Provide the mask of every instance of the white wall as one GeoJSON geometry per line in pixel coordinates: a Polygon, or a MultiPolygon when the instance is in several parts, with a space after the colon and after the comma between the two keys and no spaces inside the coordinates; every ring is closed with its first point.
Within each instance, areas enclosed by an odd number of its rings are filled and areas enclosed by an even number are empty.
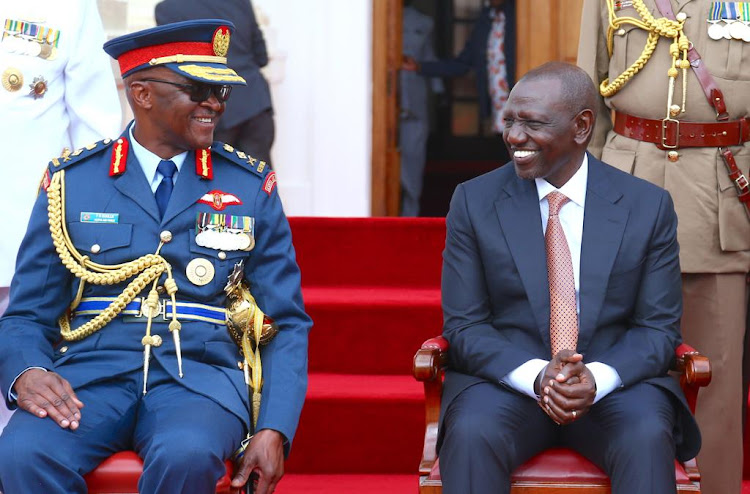
{"type": "MultiPolygon", "coordinates": [[[[265,32],[271,60],[266,71],[270,81],[276,118],[276,137],[271,157],[279,180],[279,190],[288,215],[333,216],[370,216],[371,172],[372,76],[371,72],[372,34],[372,2],[377,0],[252,0],[260,14],[259,21],[265,32]]],[[[153,9],[158,0],[98,0],[107,35],[111,37],[153,26],[153,9]]],[[[127,121],[132,116],[123,100],[127,121]]]]}
{"type": "Polygon", "coordinates": [[[278,176],[281,195],[288,215],[341,216],[369,216],[371,189],[371,106],[372,83],[371,64],[372,0],[254,0],[254,5],[268,17],[263,20],[272,61],[269,76],[272,80],[272,93],[276,119],[276,137],[272,158],[278,176]]]}

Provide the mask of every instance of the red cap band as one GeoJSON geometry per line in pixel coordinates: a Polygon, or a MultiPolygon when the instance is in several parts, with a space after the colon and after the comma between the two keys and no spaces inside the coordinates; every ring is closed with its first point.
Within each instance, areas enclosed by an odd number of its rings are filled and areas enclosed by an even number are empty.
{"type": "Polygon", "coordinates": [[[141,65],[147,64],[151,59],[178,55],[193,56],[197,55],[206,56],[215,56],[212,43],[204,42],[175,42],[135,49],[121,54],[118,58],[121,74],[125,74],[131,70],[141,65]]]}

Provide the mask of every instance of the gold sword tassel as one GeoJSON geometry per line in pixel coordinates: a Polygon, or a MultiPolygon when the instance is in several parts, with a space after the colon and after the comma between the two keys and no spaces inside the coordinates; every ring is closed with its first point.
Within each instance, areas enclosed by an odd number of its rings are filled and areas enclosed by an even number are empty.
{"type": "Polygon", "coordinates": [[[147,321],[146,334],[142,339],[142,344],[144,345],[143,388],[143,394],[147,394],[147,385],[151,352],[152,346],[157,347],[162,344],[162,338],[158,335],[151,335],[152,320],[158,311],[159,301],[158,294],[156,290],[157,279],[149,293],[148,297],[144,302],[148,317],[147,321]]]}
{"type": "Polygon", "coordinates": [[[164,284],[164,288],[171,298],[172,306],[172,319],[169,325],[169,331],[172,333],[175,346],[175,350],[178,366],[178,374],[181,379],[183,376],[181,345],[180,337],[181,323],[177,320],[176,305],[176,299],[175,295],[178,290],[176,282],[172,276],[171,267],[167,266],[167,278],[164,284]]]}

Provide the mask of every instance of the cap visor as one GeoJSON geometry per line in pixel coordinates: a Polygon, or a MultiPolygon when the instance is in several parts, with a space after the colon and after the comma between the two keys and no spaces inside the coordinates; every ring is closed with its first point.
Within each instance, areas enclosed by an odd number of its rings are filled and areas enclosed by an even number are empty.
{"type": "Polygon", "coordinates": [[[246,81],[233,70],[225,65],[218,63],[194,62],[186,62],[182,63],[168,63],[163,65],[173,71],[189,79],[215,85],[246,85],[246,81]]]}

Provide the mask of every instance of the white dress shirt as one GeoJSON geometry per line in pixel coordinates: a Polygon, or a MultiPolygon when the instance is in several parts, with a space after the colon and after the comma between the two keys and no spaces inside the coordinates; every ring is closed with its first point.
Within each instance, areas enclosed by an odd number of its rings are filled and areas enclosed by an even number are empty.
{"type": "MultiPolygon", "coordinates": [[[[133,132],[135,125],[132,125],[129,130],[130,140],[130,147],[137,159],[144,173],[153,193],[155,193],[164,176],[156,170],[162,158],[142,146],[134,137],[133,132]]],[[[173,185],[176,183],[179,173],[187,155],[187,152],[183,152],[169,159],[176,165],[177,171],[173,176],[173,185]]]]}
{"type": "MultiPolygon", "coordinates": [[[[559,215],[560,222],[569,246],[574,275],[577,309],[580,314],[580,260],[588,170],[588,158],[585,154],[582,164],[575,174],[559,190],[544,179],[535,179],[539,200],[543,231],[546,232],[549,215],[549,205],[546,197],[550,192],[558,191],[570,199],[560,210],[559,215]]],[[[503,377],[501,381],[516,390],[535,398],[540,398],[534,391],[535,380],[550,361],[541,359],[533,359],[526,362],[503,377]]],[[[594,376],[597,389],[594,404],[622,384],[621,378],[614,368],[601,362],[592,362],[585,365],[594,376]]]]}

